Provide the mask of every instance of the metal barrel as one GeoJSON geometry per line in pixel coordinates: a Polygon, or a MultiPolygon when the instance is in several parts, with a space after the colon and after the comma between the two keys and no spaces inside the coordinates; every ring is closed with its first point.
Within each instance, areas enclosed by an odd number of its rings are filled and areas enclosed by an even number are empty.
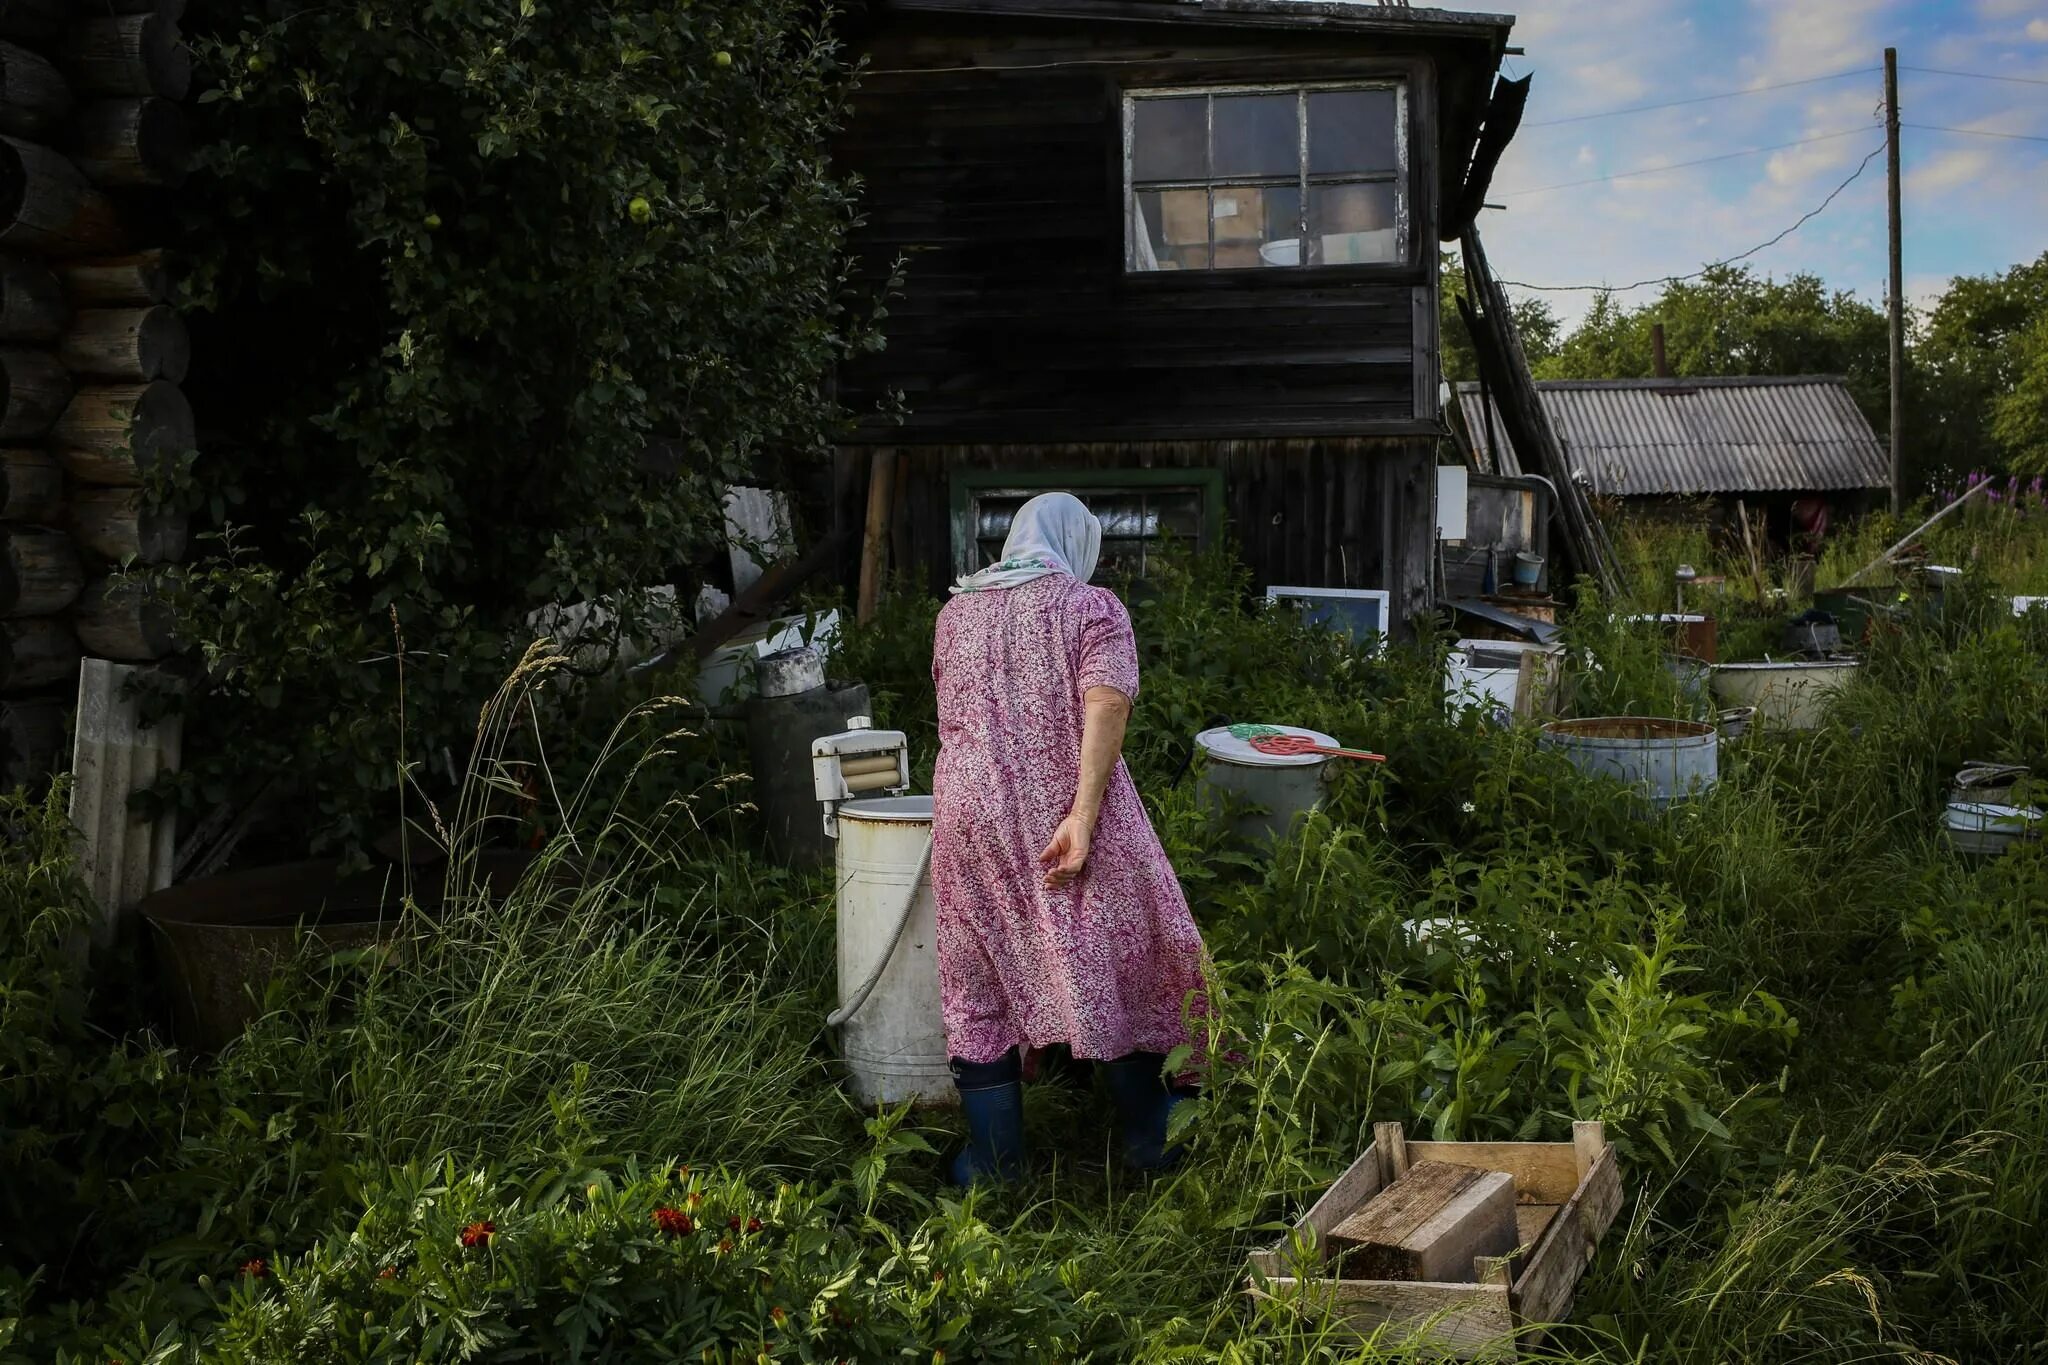
{"type": "Polygon", "coordinates": [[[933,802],[928,795],[855,800],[839,807],[836,871],[839,999],[848,1004],[887,954],[887,964],[871,993],[842,1026],[841,1041],[849,1088],[860,1103],[943,1105],[956,1103],[942,1013],[936,938],[936,904],[929,878],[919,876],[925,848],[933,834],[933,802]],[[909,919],[900,935],[896,931],[908,898],[909,919]]]}
{"type": "Polygon", "coordinates": [[[1712,690],[1728,707],[1753,706],[1758,729],[1810,730],[1819,728],[1836,696],[1854,677],[1858,662],[1852,659],[1817,661],[1755,662],[1717,664],[1712,675],[1712,690]]]}
{"type": "Polygon", "coordinates": [[[1550,722],[1541,729],[1540,743],[1565,755],[1582,773],[1612,777],[1630,786],[1660,808],[1713,787],[1718,780],[1718,732],[1713,725],[1683,720],[1633,717],[1604,717],[1550,722]]]}

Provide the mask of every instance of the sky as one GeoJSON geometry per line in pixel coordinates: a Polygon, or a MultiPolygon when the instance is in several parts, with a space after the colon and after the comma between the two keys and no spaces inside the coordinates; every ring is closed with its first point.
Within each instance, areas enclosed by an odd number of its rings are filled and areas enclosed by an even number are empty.
{"type": "MultiPolygon", "coordinates": [[[[1532,284],[1622,284],[1687,272],[1763,244],[1823,202],[1873,150],[1879,153],[1824,212],[1747,263],[1776,278],[1803,271],[1882,303],[1887,275],[1881,66],[1886,45],[1899,49],[1901,122],[2031,136],[2039,141],[1903,129],[1903,263],[1907,301],[1929,303],[1953,276],[1991,273],[2048,251],[2048,0],[1528,0],[1491,4],[1452,0],[1444,7],[1516,14],[1512,43],[1527,50],[1504,64],[1506,74],[1535,76],[1522,129],[1501,163],[1480,224],[1491,260],[1504,279],[1532,284]],[[1736,92],[1739,96],[1601,118],[1581,116],[1736,92]],[[1761,148],[1779,148],[1693,166],[1677,164],[1761,148]],[[1971,79],[1912,67],[2021,79],[1971,79]],[[1601,183],[1572,183],[1665,166],[1601,183]]],[[[1560,316],[1575,321],[1592,301],[1591,293],[1547,293],[1560,316]]],[[[1621,296],[1634,304],[1656,297],[1652,286],[1621,296]]]]}

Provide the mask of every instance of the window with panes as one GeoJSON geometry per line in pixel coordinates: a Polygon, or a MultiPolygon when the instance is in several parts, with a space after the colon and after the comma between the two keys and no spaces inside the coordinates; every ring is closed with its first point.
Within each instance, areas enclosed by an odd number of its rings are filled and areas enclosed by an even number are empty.
{"type": "Polygon", "coordinates": [[[1362,84],[1126,92],[1124,111],[1127,269],[1133,272],[1393,265],[1407,261],[1405,89],[1397,82],[1362,84]]]}

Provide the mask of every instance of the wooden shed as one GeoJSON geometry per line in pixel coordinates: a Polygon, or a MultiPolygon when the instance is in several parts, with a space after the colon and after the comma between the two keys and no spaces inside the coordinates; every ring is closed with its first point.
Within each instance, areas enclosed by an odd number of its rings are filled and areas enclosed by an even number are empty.
{"type": "Polygon", "coordinates": [[[1468,226],[1519,111],[1526,83],[1495,81],[1512,21],[1502,16],[1311,0],[875,0],[850,34],[867,69],[835,155],[864,182],[865,222],[853,245],[869,283],[904,272],[885,324],[886,348],[841,372],[841,396],[865,418],[840,457],[841,529],[860,526],[862,479],[887,515],[889,559],[933,588],[990,559],[1019,500],[1047,487],[1071,487],[1104,517],[1106,556],[1140,562],[1163,532],[1204,543],[1231,535],[1261,583],[1389,589],[1397,624],[1429,608],[1437,443],[1444,435],[1437,334],[1438,245],[1468,226]]]}

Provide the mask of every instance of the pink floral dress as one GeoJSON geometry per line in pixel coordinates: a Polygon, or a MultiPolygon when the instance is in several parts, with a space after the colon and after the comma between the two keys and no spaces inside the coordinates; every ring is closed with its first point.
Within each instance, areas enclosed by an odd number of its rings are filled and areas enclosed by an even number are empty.
{"type": "Polygon", "coordinates": [[[966,1062],[991,1063],[1015,1045],[1027,1051],[1064,1041],[1078,1059],[1114,1059],[1135,1051],[1168,1052],[1189,1039],[1183,1007],[1202,1013],[1204,949],[1182,891],[1121,759],[1109,781],[1086,867],[1067,888],[1046,890],[1038,859],[1069,811],[1078,781],[1085,691],[1106,685],[1135,698],[1139,677],[1132,628],[1123,606],[1111,592],[1055,574],[1010,589],[960,594],[943,609],[937,625],[934,668],[942,746],[936,765],[933,861],[944,1020],[950,1052],[966,1062]]]}

